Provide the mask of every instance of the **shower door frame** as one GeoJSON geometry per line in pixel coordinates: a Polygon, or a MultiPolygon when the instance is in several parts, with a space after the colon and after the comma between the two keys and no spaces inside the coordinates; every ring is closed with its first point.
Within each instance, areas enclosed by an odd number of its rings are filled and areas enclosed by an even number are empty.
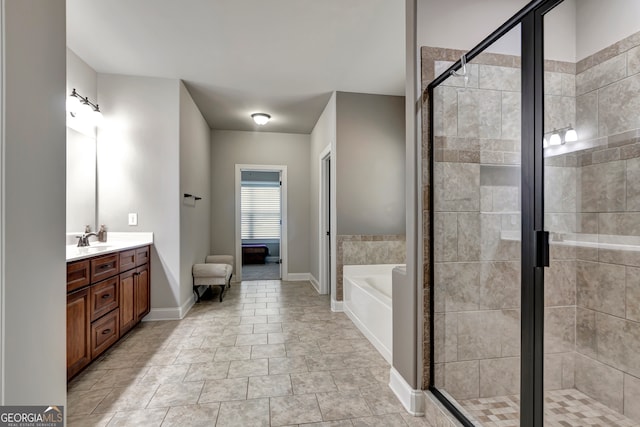
{"type": "MultiPolygon", "coordinates": [[[[521,24],[521,234],[521,344],[520,427],[542,427],[544,422],[544,389],[543,385],[544,333],[544,268],[549,266],[549,256],[548,233],[544,231],[544,161],[543,154],[544,118],[544,54],[543,49],[544,39],[543,16],[564,0],[533,0],[474,48],[466,54],[466,62],[470,61],[516,26],[521,24]]],[[[434,358],[434,261],[435,228],[434,223],[434,189],[429,194],[429,223],[430,249],[429,253],[430,307],[430,364],[429,389],[438,400],[466,427],[474,426],[458,408],[442,393],[435,387],[434,380],[435,363],[434,358]]],[[[460,59],[427,86],[429,109],[429,183],[434,184],[434,106],[433,101],[434,89],[450,77],[451,72],[459,70],[463,65],[460,59]]]]}

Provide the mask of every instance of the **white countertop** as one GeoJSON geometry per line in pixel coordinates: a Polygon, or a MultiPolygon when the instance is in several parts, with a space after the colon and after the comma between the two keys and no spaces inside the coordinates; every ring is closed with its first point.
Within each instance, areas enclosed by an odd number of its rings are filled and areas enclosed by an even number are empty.
{"type": "MultiPolygon", "coordinates": [[[[69,262],[120,251],[132,248],[149,245],[153,244],[153,233],[140,232],[138,233],[130,233],[108,232],[107,237],[107,242],[98,242],[95,237],[90,237],[90,246],[86,247],[79,247],[75,244],[66,246],[66,261],[69,262]]],[[[82,233],[69,233],[68,236],[74,236],[82,233]]]]}

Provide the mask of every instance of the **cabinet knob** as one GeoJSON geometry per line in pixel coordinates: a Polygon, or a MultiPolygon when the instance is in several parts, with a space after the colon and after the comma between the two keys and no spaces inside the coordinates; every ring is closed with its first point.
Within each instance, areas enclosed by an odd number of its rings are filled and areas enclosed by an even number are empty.
{"type": "Polygon", "coordinates": [[[102,331],[102,334],[105,335],[111,333],[112,330],[110,329],[106,329],[102,331]]]}
{"type": "Polygon", "coordinates": [[[109,294],[105,294],[104,296],[103,294],[101,298],[103,299],[107,299],[111,297],[111,295],[109,294]]]}

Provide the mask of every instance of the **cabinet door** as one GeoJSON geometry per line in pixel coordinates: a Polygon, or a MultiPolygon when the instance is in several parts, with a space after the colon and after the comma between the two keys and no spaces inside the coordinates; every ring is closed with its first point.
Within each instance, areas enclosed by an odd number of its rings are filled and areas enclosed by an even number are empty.
{"type": "Polygon", "coordinates": [[[90,312],[89,289],[85,289],[72,293],[67,296],[67,379],[69,379],[79,372],[91,361],[90,346],[90,312]]]}
{"type": "Polygon", "coordinates": [[[130,271],[120,274],[120,302],[119,306],[120,314],[120,334],[121,336],[134,326],[136,322],[136,313],[134,299],[135,301],[135,288],[136,270],[130,270],[130,271]]]}
{"type": "Polygon", "coordinates": [[[150,293],[149,270],[148,264],[139,267],[136,271],[136,291],[135,295],[136,315],[137,321],[140,321],[150,310],[150,293]]]}

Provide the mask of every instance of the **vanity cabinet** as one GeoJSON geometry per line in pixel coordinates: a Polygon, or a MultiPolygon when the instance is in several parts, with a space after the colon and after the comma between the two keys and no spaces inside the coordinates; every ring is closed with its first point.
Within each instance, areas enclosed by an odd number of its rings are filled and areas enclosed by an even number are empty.
{"type": "Polygon", "coordinates": [[[90,314],[89,289],[85,288],[81,290],[73,292],[67,295],[67,377],[70,378],[79,372],[91,362],[90,325],[90,314]]]}
{"type": "Polygon", "coordinates": [[[73,262],[67,263],[67,377],[69,380],[115,343],[138,323],[150,311],[149,246],[145,246],[73,262]]]}

